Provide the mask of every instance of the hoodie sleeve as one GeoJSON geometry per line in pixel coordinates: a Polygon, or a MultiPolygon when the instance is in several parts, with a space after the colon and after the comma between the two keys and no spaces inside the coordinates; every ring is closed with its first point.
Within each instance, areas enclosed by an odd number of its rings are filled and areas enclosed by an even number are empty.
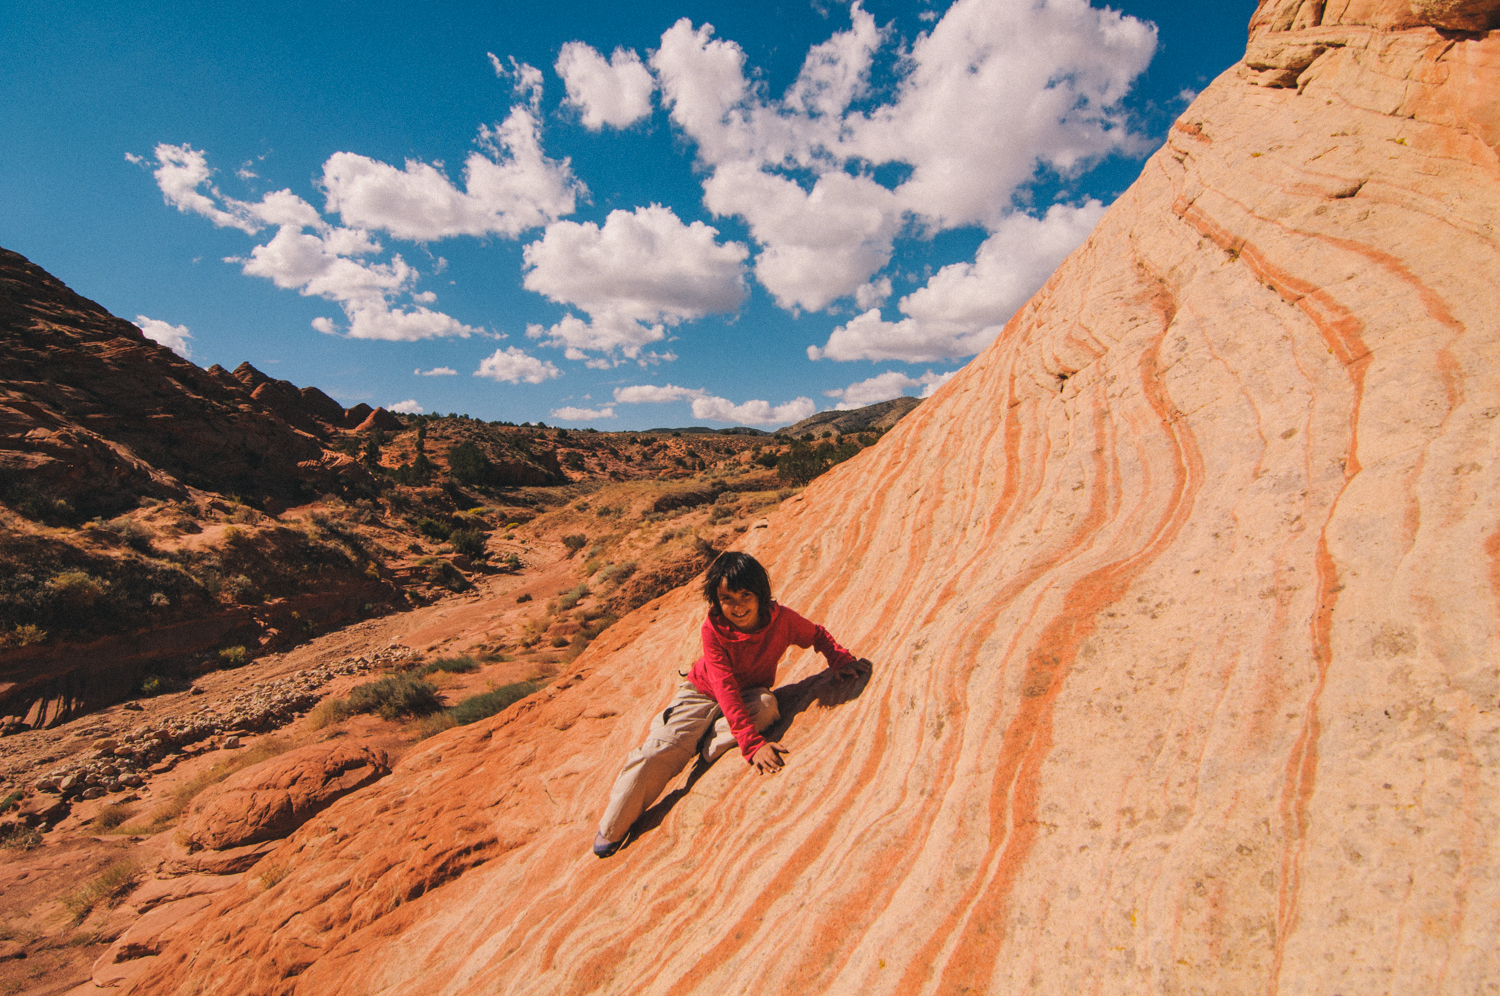
{"type": "Polygon", "coordinates": [[[702,631],[703,658],[702,663],[704,676],[709,687],[704,690],[714,698],[725,717],[747,763],[751,761],[753,755],[765,742],[757,731],[744,704],[739,682],[732,669],[729,657],[713,629],[711,622],[706,619],[702,631]]]}
{"type": "Polygon", "coordinates": [[[808,620],[792,610],[782,606],[781,610],[787,618],[789,642],[799,647],[806,648],[810,647],[826,658],[828,669],[835,669],[858,659],[853,654],[838,644],[825,628],[808,620]]]}

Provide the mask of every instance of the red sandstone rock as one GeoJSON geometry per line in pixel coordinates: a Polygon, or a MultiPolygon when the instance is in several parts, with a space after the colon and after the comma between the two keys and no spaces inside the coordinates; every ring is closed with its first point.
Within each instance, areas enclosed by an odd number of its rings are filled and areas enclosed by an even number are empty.
{"type": "Polygon", "coordinates": [[[180,835],[191,849],[223,850],[283,837],[342,796],[384,777],[390,770],[385,751],[333,741],[300,748],[242,770],[196,797],[183,820],[180,835]]]}
{"type": "MultiPolygon", "coordinates": [[[[575,664],[579,674],[489,720],[424,741],[376,788],[335,803],[265,859],[290,870],[270,889],[226,892],[215,914],[166,948],[135,993],[672,993],[1473,993],[1500,979],[1500,710],[1500,531],[1500,314],[1498,36],[1456,37],[1402,21],[1401,3],[1264,4],[1254,42],[1327,42],[1324,9],[1343,10],[1341,40],[1297,68],[1293,86],[1261,87],[1232,69],[1204,91],[1090,238],[976,360],[870,449],[822,477],[743,540],[770,567],[777,594],[878,665],[861,694],[811,683],[784,694],[788,769],[761,779],[731,756],[646,820],[640,838],[603,863],[587,852],[609,784],[693,653],[703,606],[689,589],[651,603],[607,631],[575,664]],[[619,715],[576,722],[600,703],[619,715]],[[1295,8],[1304,22],[1267,20],[1295,8]]],[[[792,654],[782,672],[791,681],[819,666],[810,654],[792,654]]]]}

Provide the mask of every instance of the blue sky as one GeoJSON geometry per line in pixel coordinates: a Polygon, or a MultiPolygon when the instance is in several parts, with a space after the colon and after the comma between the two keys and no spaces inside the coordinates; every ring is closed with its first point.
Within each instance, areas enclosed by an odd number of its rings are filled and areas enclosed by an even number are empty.
{"type": "Polygon", "coordinates": [[[981,349],[1132,180],[1191,96],[1241,56],[1252,3],[1128,2],[1114,9],[1075,0],[707,3],[196,4],[56,3],[0,3],[0,241],[202,365],[250,362],[273,376],[320,387],[343,402],[614,430],[674,425],[782,425],[817,411],[931,391],[981,349]]]}

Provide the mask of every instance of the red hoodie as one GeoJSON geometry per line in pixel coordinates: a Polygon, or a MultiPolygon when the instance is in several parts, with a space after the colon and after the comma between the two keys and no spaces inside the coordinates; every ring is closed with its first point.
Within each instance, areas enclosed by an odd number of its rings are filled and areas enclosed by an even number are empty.
{"type": "Polygon", "coordinates": [[[788,646],[811,647],[824,656],[831,670],[857,660],[852,654],[837,644],[827,630],[773,601],[768,625],[753,633],[741,633],[723,617],[710,613],[701,630],[703,653],[689,673],[689,680],[702,692],[713,697],[726,717],[747,762],[765,741],[755,729],[740,695],[743,688],[772,687],[775,681],[777,664],[788,646]]]}

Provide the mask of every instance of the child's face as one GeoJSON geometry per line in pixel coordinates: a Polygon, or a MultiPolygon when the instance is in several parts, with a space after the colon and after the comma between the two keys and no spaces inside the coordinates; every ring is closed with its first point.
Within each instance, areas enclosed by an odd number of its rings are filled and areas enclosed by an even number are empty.
{"type": "Polygon", "coordinates": [[[758,627],[760,612],[759,599],[753,592],[729,589],[727,581],[721,581],[717,593],[720,607],[725,616],[736,629],[743,632],[752,632],[758,627]]]}

